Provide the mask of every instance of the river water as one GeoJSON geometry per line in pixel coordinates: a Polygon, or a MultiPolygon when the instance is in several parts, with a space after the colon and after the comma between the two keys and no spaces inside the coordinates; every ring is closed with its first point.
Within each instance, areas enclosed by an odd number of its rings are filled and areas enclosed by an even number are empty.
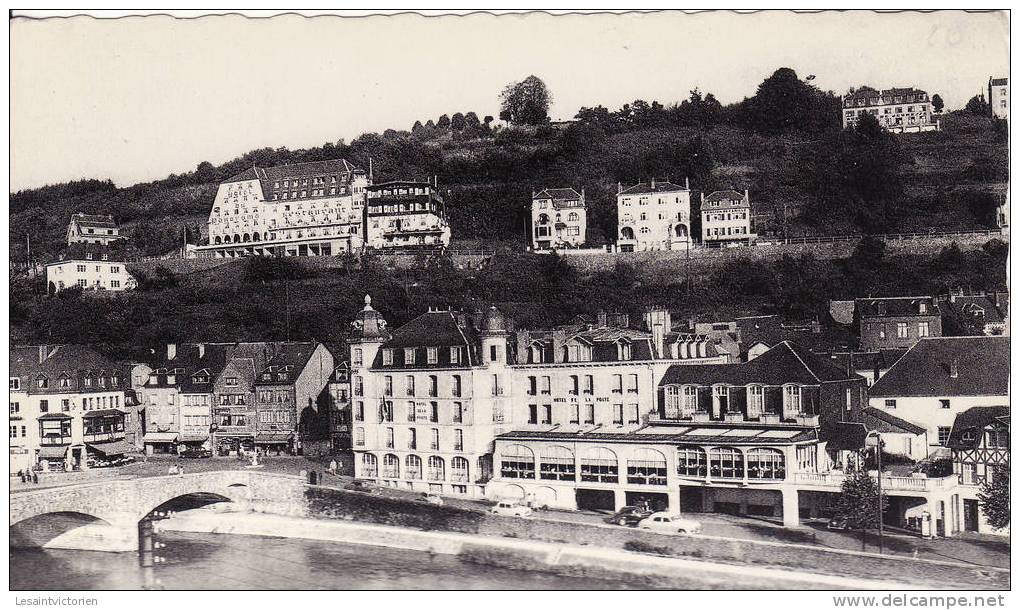
{"type": "MultiPolygon", "coordinates": [[[[265,590],[280,589],[341,589],[487,589],[491,590],[578,589],[643,589],[665,586],[643,577],[605,579],[558,575],[545,572],[508,569],[470,563],[448,555],[313,540],[182,532],[162,532],[156,538],[167,546],[155,552],[167,560],[150,568],[141,568],[137,554],[63,550],[11,549],[10,554],[10,585],[12,590],[114,590],[137,589],[192,590],[217,589],[265,590]]],[[[691,588],[701,588],[692,581],[691,588]]]]}

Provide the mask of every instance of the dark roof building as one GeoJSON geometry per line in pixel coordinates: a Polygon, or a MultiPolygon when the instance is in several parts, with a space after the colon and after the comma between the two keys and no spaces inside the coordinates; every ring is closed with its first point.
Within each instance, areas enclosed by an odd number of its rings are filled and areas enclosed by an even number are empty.
{"type": "Polygon", "coordinates": [[[681,186],[668,181],[661,181],[653,180],[647,183],[642,182],[626,188],[618,187],[618,191],[620,195],[646,194],[685,191],[689,191],[689,184],[685,180],[685,185],[681,186]]]}
{"type": "Polygon", "coordinates": [[[903,297],[863,298],[855,300],[854,315],[858,333],[860,350],[870,350],[909,348],[919,339],[925,337],[938,337],[942,335],[941,314],[936,299],[929,296],[905,296],[903,297]]]}
{"type": "Polygon", "coordinates": [[[978,449],[982,443],[983,430],[987,427],[997,425],[1009,429],[1010,412],[1008,406],[990,406],[986,407],[973,407],[957,415],[949,438],[948,445],[951,449],[959,451],[978,449]]]}
{"type": "Polygon", "coordinates": [[[1009,382],[1009,360],[1010,350],[1008,337],[940,337],[922,339],[904,354],[870,390],[871,397],[983,396],[1008,398],[1009,382]]]}

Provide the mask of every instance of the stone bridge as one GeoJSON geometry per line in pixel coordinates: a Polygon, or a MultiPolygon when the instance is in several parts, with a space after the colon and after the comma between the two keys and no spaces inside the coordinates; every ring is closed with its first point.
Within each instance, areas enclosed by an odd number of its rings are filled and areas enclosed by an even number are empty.
{"type": "Polygon", "coordinates": [[[252,471],[218,471],[98,482],[10,493],[10,545],[14,547],[37,547],[116,551],[138,551],[139,522],[158,511],[173,508],[175,502],[189,499],[210,502],[232,502],[237,510],[255,510],[285,514],[300,514],[303,510],[304,481],[295,476],[252,471]]]}

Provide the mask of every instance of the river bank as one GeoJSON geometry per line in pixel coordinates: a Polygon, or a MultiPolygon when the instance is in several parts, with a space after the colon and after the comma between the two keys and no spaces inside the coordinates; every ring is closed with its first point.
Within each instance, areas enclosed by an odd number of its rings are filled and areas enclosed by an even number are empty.
{"type": "MultiPolygon", "coordinates": [[[[200,509],[175,514],[172,518],[157,522],[157,532],[181,532],[305,539],[361,545],[454,556],[462,560],[498,568],[547,572],[560,575],[593,578],[618,578],[641,577],[652,578],[666,588],[684,588],[682,582],[695,573],[701,581],[718,588],[769,589],[813,588],[818,589],[846,589],[919,588],[923,585],[902,582],[794,572],[778,569],[719,563],[622,551],[617,549],[435,531],[426,531],[345,521],[325,520],[220,510],[200,509]]],[[[922,583],[927,589],[932,583],[922,583]]]]}

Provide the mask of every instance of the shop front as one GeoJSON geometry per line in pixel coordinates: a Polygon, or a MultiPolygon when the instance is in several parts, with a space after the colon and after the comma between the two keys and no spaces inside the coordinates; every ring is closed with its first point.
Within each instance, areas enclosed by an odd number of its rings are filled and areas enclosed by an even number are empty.
{"type": "Polygon", "coordinates": [[[258,432],[255,438],[255,445],[257,449],[261,454],[270,455],[291,455],[294,453],[293,432],[287,431],[265,431],[263,432],[258,432]]]}
{"type": "Polygon", "coordinates": [[[60,446],[43,446],[39,448],[37,456],[38,458],[38,465],[43,472],[61,471],[68,470],[68,457],[69,445],[62,445],[60,446]]]}
{"type": "Polygon", "coordinates": [[[211,444],[209,434],[181,434],[177,440],[177,447],[178,453],[182,453],[190,451],[207,451],[211,449],[211,444]]]}
{"type": "Polygon", "coordinates": [[[145,449],[147,455],[171,455],[176,453],[176,443],[178,436],[178,432],[148,432],[143,437],[145,449]]]}
{"type": "Polygon", "coordinates": [[[91,467],[118,466],[132,461],[130,454],[137,454],[139,449],[122,439],[113,440],[98,442],[87,442],[88,462],[91,467]]]}
{"type": "Polygon", "coordinates": [[[253,435],[249,434],[216,433],[215,438],[215,455],[222,457],[231,457],[250,453],[255,450],[255,441],[253,435]]]}

